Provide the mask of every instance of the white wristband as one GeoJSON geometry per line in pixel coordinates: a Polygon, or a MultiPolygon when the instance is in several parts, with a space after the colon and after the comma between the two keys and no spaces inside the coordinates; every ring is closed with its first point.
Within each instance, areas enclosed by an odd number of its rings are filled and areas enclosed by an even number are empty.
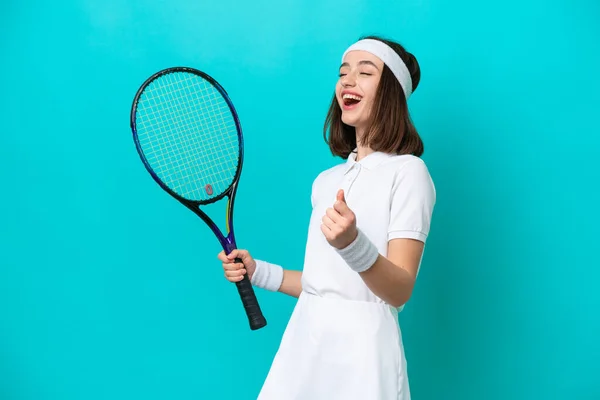
{"type": "Polygon", "coordinates": [[[256,269],[252,277],[251,282],[254,286],[270,291],[278,291],[283,281],[283,268],[278,265],[255,259],[256,265],[256,269]]]}
{"type": "Polygon", "coordinates": [[[355,240],[348,246],[342,249],[336,249],[338,253],[344,260],[348,264],[350,268],[356,272],[363,272],[369,269],[375,262],[379,256],[379,252],[376,246],[370,241],[368,237],[359,230],[358,229],[358,234],[355,240]]]}

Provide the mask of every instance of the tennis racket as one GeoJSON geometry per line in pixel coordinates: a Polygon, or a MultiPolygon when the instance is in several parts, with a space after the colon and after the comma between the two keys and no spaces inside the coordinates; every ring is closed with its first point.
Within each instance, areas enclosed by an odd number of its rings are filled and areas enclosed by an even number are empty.
{"type": "MultiPolygon", "coordinates": [[[[201,71],[186,67],[173,67],[157,72],[146,80],[136,93],[131,110],[131,127],[136,148],[146,169],[161,188],[200,217],[211,229],[228,255],[236,247],[233,225],[234,202],[243,162],[243,137],[240,123],[232,102],[223,88],[215,79],[201,71]],[[222,232],[202,208],[227,197],[226,220],[226,234],[222,232]]],[[[242,281],[236,283],[251,329],[255,330],[267,326],[248,275],[245,274],[242,281]]],[[[242,263],[242,259],[236,258],[235,263],[242,263]]]]}

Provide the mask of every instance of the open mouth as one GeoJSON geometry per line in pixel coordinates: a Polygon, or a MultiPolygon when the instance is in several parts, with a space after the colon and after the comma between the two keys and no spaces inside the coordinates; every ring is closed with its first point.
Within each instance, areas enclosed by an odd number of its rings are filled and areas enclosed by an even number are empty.
{"type": "Polygon", "coordinates": [[[343,103],[346,108],[351,108],[357,105],[362,99],[362,97],[357,95],[351,94],[344,94],[342,98],[343,98],[343,103]]]}

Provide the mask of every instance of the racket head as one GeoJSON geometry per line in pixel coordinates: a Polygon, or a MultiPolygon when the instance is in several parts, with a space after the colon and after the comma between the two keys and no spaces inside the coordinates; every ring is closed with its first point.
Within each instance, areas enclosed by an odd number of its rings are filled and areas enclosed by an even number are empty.
{"type": "Polygon", "coordinates": [[[130,122],[137,151],[144,165],[155,181],[168,193],[186,204],[204,205],[216,202],[227,195],[233,198],[240,176],[243,163],[243,136],[240,122],[235,108],[226,91],[214,78],[202,71],[188,67],[170,67],[154,73],[138,89],[131,108],[130,122]]]}

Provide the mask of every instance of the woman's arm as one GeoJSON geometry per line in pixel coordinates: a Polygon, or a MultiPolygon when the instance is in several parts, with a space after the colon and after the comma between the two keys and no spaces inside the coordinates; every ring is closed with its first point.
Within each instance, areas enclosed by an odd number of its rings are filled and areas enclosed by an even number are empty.
{"type": "Polygon", "coordinates": [[[408,302],[412,294],[424,246],[423,242],[412,239],[392,239],[388,245],[388,256],[386,257],[380,254],[373,265],[365,271],[359,273],[365,283],[373,293],[389,304],[395,307],[399,307],[408,302]]]}
{"type": "Polygon", "coordinates": [[[357,229],[355,215],[346,204],[343,191],[340,190],[334,206],[326,211],[321,229],[327,240],[338,252],[351,268],[360,274],[363,280],[373,293],[394,307],[399,307],[407,302],[411,296],[424,247],[424,242],[415,239],[403,238],[394,238],[388,242],[388,256],[385,257],[378,253],[377,249],[364,234],[357,229]]]}
{"type": "Polygon", "coordinates": [[[302,290],[301,280],[302,276],[302,272],[300,271],[283,269],[283,278],[282,283],[278,291],[285,294],[298,298],[302,290]]]}

